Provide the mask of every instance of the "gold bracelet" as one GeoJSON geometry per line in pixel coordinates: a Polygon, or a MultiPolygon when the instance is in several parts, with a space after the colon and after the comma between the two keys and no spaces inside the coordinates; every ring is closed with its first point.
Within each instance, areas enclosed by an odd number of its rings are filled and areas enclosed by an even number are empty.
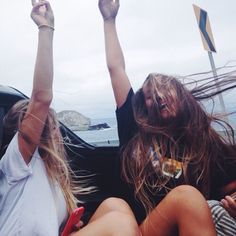
{"type": "Polygon", "coordinates": [[[45,24],[42,24],[38,26],[38,30],[39,29],[42,27],[47,27],[53,30],[55,30],[53,26],[45,24]]]}

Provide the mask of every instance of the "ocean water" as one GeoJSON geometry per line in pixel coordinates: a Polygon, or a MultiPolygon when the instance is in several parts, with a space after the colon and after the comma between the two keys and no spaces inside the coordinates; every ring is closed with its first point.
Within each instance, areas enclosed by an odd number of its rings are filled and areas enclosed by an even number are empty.
{"type": "Polygon", "coordinates": [[[91,119],[91,125],[101,124],[102,123],[107,123],[110,127],[111,128],[97,130],[79,131],[74,132],[81,138],[88,143],[97,146],[117,146],[119,145],[117,129],[117,125],[116,118],[105,118],[101,119],[91,119]]]}
{"type": "MultiPolygon", "coordinates": [[[[76,131],[75,133],[86,142],[95,146],[118,146],[119,144],[117,129],[117,125],[116,118],[104,118],[102,119],[91,119],[91,125],[94,125],[103,123],[107,123],[110,127],[111,128],[96,130],[80,131],[76,131]]],[[[235,130],[236,130],[236,114],[230,114],[232,115],[228,116],[228,120],[235,130]]],[[[220,132],[222,131],[222,127],[215,125],[213,127],[220,132]]],[[[228,112],[232,112],[234,110],[228,108],[227,110],[228,112]]]]}

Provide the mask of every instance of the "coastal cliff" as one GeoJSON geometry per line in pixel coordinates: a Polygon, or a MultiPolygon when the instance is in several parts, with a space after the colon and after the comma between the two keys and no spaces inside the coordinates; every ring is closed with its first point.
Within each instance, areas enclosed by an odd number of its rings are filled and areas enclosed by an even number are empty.
{"type": "Polygon", "coordinates": [[[65,110],[58,113],[57,112],[57,116],[58,120],[64,124],[73,131],[79,131],[88,130],[89,126],[91,125],[91,121],[90,118],[87,117],[76,111],[70,110],[65,110]]]}
{"type": "Polygon", "coordinates": [[[57,117],[59,121],[66,125],[67,127],[73,131],[77,131],[96,130],[105,129],[110,127],[107,123],[103,123],[95,124],[91,125],[91,119],[87,117],[76,111],[70,110],[65,110],[58,113],[57,112],[57,117]]]}

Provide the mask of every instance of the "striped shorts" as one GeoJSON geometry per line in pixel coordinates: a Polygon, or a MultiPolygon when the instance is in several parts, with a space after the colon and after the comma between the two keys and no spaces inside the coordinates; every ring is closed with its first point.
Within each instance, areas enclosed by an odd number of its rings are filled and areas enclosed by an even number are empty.
{"type": "Polygon", "coordinates": [[[208,204],[211,210],[213,219],[215,226],[217,234],[217,236],[236,236],[236,219],[235,219],[229,215],[227,211],[225,210],[219,201],[213,200],[207,200],[208,204]]]}

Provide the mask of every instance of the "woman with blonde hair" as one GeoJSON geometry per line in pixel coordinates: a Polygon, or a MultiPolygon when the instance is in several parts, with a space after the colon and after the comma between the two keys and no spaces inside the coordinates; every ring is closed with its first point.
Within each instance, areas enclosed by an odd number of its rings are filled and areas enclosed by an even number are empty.
{"type": "MultiPolygon", "coordinates": [[[[54,16],[49,2],[43,0],[38,2],[32,0],[33,10],[32,8],[31,17],[38,27],[39,31],[38,36],[38,49],[34,73],[33,88],[30,99],[20,101],[13,106],[6,115],[4,119],[4,142],[9,144],[0,162],[0,235],[9,236],[17,235],[28,236],[36,235],[45,236],[58,236],[62,229],[70,213],[76,208],[77,200],[74,195],[80,193],[81,188],[73,186],[71,175],[71,171],[66,160],[66,153],[64,149],[63,142],[55,112],[49,107],[53,97],[52,87],[53,81],[53,48],[54,16]]],[[[73,234],[82,236],[93,235],[102,236],[117,235],[138,236],[139,232],[137,224],[133,215],[127,204],[120,199],[111,198],[104,201],[98,208],[89,224],[73,234]],[[108,205],[118,204],[122,207],[118,211],[112,210],[108,205]]]]}

